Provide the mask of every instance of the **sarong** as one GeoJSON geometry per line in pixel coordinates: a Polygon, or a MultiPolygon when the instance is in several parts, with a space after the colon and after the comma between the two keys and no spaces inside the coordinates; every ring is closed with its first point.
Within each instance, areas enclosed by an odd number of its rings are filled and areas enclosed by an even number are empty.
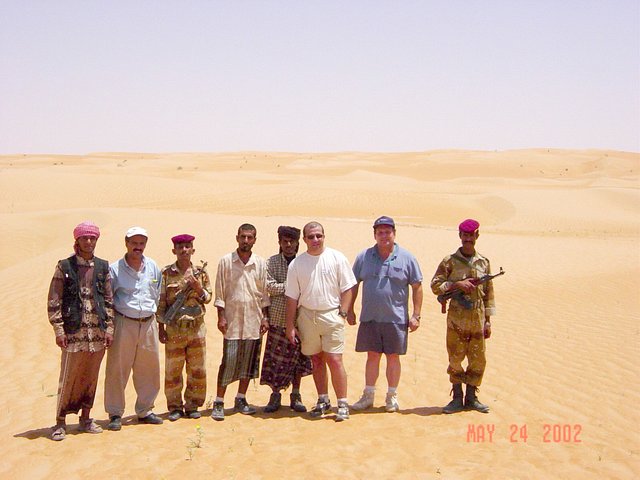
{"type": "Polygon", "coordinates": [[[249,379],[258,378],[261,346],[261,339],[251,340],[252,339],[242,340],[237,339],[233,340],[223,339],[223,356],[218,375],[218,385],[224,387],[240,379],[249,379]]]}
{"type": "Polygon", "coordinates": [[[285,390],[292,382],[296,375],[305,376],[312,373],[312,366],[310,358],[301,353],[300,344],[292,345],[286,337],[286,329],[282,327],[270,325],[268,333],[262,367],[260,384],[268,385],[275,391],[285,390]]]}
{"type": "Polygon", "coordinates": [[[102,349],[96,352],[76,352],[70,353],[63,349],[61,359],[61,366],[58,389],[58,397],[56,413],[56,418],[61,419],[70,413],[76,414],[83,408],[89,409],[93,407],[100,366],[106,350],[102,349]]]}

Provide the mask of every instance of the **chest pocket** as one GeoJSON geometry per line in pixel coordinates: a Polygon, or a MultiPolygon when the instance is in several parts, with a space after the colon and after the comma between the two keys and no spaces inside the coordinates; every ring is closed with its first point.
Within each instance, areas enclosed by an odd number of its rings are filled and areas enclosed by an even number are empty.
{"type": "Polygon", "coordinates": [[[406,283],[406,277],[404,269],[402,266],[391,266],[388,270],[388,276],[391,282],[395,284],[402,284],[406,283]]]}

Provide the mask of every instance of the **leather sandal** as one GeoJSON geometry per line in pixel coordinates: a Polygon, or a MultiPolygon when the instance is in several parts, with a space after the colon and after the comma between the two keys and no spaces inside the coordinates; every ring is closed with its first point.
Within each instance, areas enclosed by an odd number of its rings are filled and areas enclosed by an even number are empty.
{"type": "Polygon", "coordinates": [[[66,437],[66,431],[65,426],[54,426],[52,430],[51,439],[54,441],[61,441],[65,439],[66,437]]]}
{"type": "Polygon", "coordinates": [[[90,418],[80,422],[78,429],[80,432],[87,433],[95,434],[102,433],[103,431],[102,427],[95,422],[93,418],[90,418]]]}

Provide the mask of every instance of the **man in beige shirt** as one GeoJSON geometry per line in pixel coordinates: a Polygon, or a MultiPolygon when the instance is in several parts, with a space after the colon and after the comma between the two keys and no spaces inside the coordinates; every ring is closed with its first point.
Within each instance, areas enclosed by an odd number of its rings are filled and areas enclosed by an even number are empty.
{"type": "Polygon", "coordinates": [[[234,411],[247,415],[256,413],[256,409],[247,404],[246,395],[250,379],[258,378],[261,343],[261,337],[268,329],[268,308],[270,304],[267,288],[267,265],[264,259],[252,253],[252,249],[257,239],[255,226],[248,224],[244,224],[239,227],[236,239],[238,247],[235,251],[222,257],[218,265],[215,288],[215,304],[218,314],[218,328],[224,336],[223,345],[223,355],[218,375],[217,394],[211,415],[214,420],[224,420],[224,396],[228,385],[239,379],[239,385],[234,404],[234,411]]]}

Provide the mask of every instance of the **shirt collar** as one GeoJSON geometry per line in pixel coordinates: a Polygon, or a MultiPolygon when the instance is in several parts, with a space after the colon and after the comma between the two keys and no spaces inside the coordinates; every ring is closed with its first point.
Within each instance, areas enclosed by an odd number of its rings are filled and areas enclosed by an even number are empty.
{"type": "Polygon", "coordinates": [[[79,265],[90,266],[94,266],[94,258],[96,257],[92,257],[92,259],[88,260],[85,259],[79,255],[76,255],[77,262],[79,265]]]}
{"type": "MultiPolygon", "coordinates": [[[[173,272],[180,273],[180,271],[177,265],[177,261],[171,265],[170,270],[173,272]]],[[[193,272],[193,269],[194,271],[193,265],[190,261],[190,266],[193,272]]]]}
{"type": "MultiPolygon", "coordinates": [[[[143,254],[142,258],[141,267],[139,271],[141,272],[144,271],[146,263],[146,258],[143,254]]],[[[130,269],[135,271],[128,263],[126,259],[126,256],[123,256],[122,260],[125,266],[130,269]]]]}
{"type": "MultiPolygon", "coordinates": [[[[393,261],[397,257],[398,245],[399,244],[395,243],[392,251],[388,257],[382,262],[393,261]]],[[[378,251],[377,244],[373,246],[373,256],[377,258],[381,260],[383,259],[380,256],[378,251]]]]}
{"type": "Polygon", "coordinates": [[[463,259],[469,263],[470,264],[472,264],[480,258],[481,258],[478,252],[476,250],[472,257],[468,257],[464,255],[461,250],[462,248],[461,246],[457,251],[457,253],[461,259],[463,259]]]}
{"type": "Polygon", "coordinates": [[[235,249],[232,253],[232,262],[236,262],[236,261],[244,264],[244,265],[249,265],[253,263],[254,263],[254,256],[253,252],[252,252],[250,257],[246,264],[241,260],[236,250],[235,249]]]}

